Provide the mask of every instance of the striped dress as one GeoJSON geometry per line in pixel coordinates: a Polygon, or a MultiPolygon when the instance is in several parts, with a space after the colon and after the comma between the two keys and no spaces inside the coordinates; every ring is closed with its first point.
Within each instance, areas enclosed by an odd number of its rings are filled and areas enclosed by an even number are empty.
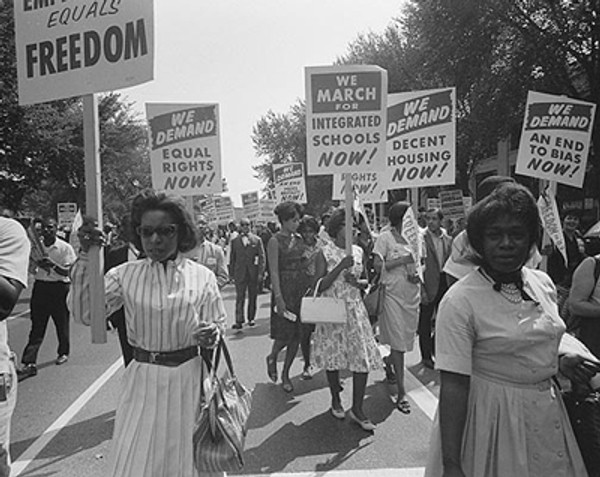
{"type": "MultiPolygon", "coordinates": [[[[123,388],[118,402],[113,440],[112,477],[188,477],[198,475],[193,464],[192,432],[198,409],[201,369],[201,358],[197,357],[177,367],[169,367],[134,361],[125,369],[122,384],[123,388]]],[[[125,312],[128,340],[133,346],[156,352],[172,351],[196,345],[193,334],[199,327],[200,322],[215,322],[224,332],[225,311],[214,274],[206,268],[179,255],[174,261],[169,261],[166,266],[146,259],[125,263],[108,271],[105,276],[105,289],[106,317],[123,306],[125,312]]],[[[90,323],[87,260],[84,254],[72,269],[72,284],[68,305],[75,320],[86,324],[90,323]]]]}

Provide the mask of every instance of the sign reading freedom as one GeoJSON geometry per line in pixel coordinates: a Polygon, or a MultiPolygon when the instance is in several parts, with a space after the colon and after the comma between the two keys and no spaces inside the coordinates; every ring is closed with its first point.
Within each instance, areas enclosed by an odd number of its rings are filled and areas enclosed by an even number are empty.
{"type": "Polygon", "coordinates": [[[153,0],[118,1],[114,0],[101,2],[88,0],[50,1],[23,0],[14,2],[19,100],[20,105],[32,104],[87,94],[120,89],[153,80],[153,53],[154,49],[153,0]]]}

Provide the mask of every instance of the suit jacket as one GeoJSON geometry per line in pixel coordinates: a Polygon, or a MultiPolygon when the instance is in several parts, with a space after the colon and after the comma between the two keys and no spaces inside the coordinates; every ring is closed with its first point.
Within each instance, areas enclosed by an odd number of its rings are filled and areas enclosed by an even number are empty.
{"type": "Polygon", "coordinates": [[[234,280],[239,281],[250,278],[257,279],[259,275],[263,275],[265,268],[265,252],[260,238],[256,234],[248,233],[249,244],[244,246],[241,234],[234,238],[231,243],[230,262],[230,269],[233,276],[234,280]]]}
{"type": "Polygon", "coordinates": [[[422,302],[429,303],[434,300],[439,290],[441,277],[444,265],[450,256],[452,244],[452,238],[443,231],[440,237],[442,241],[443,257],[442,263],[439,262],[438,256],[435,248],[433,236],[429,229],[425,229],[423,236],[426,250],[425,267],[423,277],[424,284],[423,291],[422,302]]]}

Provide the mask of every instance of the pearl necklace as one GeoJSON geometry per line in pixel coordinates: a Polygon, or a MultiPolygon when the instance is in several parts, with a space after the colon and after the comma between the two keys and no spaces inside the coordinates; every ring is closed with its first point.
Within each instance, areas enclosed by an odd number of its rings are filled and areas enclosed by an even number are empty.
{"type": "Polygon", "coordinates": [[[520,304],[523,300],[522,294],[521,292],[514,283],[508,283],[510,284],[502,283],[500,290],[500,294],[510,302],[516,304],[520,304]]]}

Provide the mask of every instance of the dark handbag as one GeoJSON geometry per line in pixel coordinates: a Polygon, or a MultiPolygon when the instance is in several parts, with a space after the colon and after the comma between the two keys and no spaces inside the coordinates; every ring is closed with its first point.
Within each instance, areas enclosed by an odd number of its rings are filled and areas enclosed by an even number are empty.
{"type": "Polygon", "coordinates": [[[203,373],[200,396],[200,407],[193,434],[193,446],[195,466],[199,472],[240,471],[244,464],[243,454],[247,427],[247,423],[251,408],[251,392],[240,383],[235,375],[231,358],[224,339],[220,338],[210,373],[206,388],[203,373]],[[225,356],[227,368],[223,376],[218,378],[217,373],[221,355],[225,356]]]}
{"type": "Polygon", "coordinates": [[[587,470],[590,476],[600,476],[600,392],[596,391],[582,395],[571,391],[562,393],[563,400],[581,453],[587,470]]]}
{"type": "Polygon", "coordinates": [[[382,282],[385,266],[385,261],[381,254],[376,253],[382,259],[382,269],[378,278],[376,278],[363,298],[364,303],[371,323],[373,326],[377,321],[382,311],[385,298],[385,286],[382,282]]]}

